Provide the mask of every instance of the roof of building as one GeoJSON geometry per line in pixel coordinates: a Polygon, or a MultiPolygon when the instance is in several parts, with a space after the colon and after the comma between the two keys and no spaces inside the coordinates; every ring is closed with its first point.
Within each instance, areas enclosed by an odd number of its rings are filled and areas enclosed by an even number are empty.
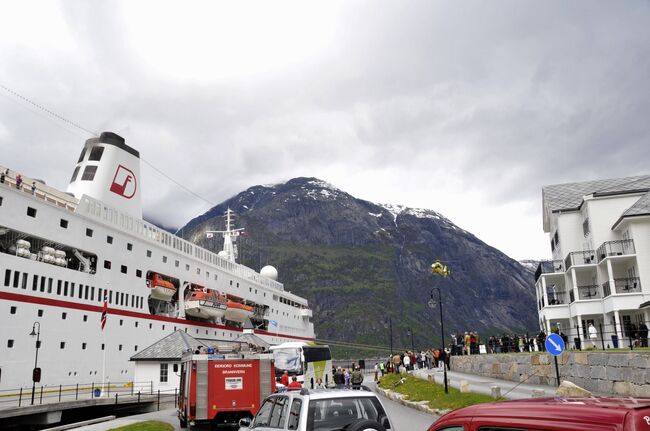
{"type": "Polygon", "coordinates": [[[645,215],[650,214],[650,192],[645,193],[638,201],[627,210],[623,213],[623,217],[628,216],[645,215]]]}
{"type": "Polygon", "coordinates": [[[183,353],[189,350],[193,351],[201,347],[206,345],[202,342],[194,338],[183,331],[177,330],[131,357],[130,360],[135,361],[150,361],[173,360],[180,360],[183,353]]]}
{"type": "Polygon", "coordinates": [[[542,190],[544,214],[544,225],[545,231],[548,231],[550,213],[561,211],[574,211],[579,209],[583,202],[586,195],[605,196],[617,194],[634,193],[646,193],[650,191],[650,175],[639,176],[570,183],[544,186],[542,190]]]}

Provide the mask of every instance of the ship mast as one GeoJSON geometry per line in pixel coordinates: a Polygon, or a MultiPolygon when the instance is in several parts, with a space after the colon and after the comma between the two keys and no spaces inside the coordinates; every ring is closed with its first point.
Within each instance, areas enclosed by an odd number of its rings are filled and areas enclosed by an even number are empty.
{"type": "Polygon", "coordinates": [[[229,207],[224,216],[226,223],[225,230],[221,231],[206,231],[206,237],[211,239],[214,234],[222,234],[224,240],[223,249],[219,254],[221,256],[232,262],[236,262],[237,258],[237,248],[236,241],[240,234],[245,229],[241,228],[233,229],[233,221],[234,213],[229,207]]]}

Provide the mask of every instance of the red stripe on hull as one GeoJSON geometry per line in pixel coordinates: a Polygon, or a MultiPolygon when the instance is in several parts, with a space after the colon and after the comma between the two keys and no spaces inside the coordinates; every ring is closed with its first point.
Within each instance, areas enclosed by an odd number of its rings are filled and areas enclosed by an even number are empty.
{"type": "MultiPolygon", "coordinates": [[[[0,299],[3,299],[20,302],[38,304],[57,307],[101,313],[104,307],[39,297],[0,291],[0,299]]],[[[241,328],[230,327],[223,325],[218,325],[204,322],[184,320],[182,319],[159,316],[137,312],[112,308],[108,308],[108,314],[168,322],[212,328],[242,332],[241,328]]],[[[314,341],[314,338],[309,338],[280,334],[271,333],[266,331],[256,331],[257,334],[295,339],[309,341],[314,341]]]]}

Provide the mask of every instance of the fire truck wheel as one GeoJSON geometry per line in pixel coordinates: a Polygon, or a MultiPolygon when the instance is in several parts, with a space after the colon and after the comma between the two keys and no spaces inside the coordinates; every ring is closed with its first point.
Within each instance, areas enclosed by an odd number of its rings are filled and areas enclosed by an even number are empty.
{"type": "Polygon", "coordinates": [[[350,425],[347,429],[347,431],[387,431],[380,423],[370,420],[361,420],[361,421],[350,425]]]}

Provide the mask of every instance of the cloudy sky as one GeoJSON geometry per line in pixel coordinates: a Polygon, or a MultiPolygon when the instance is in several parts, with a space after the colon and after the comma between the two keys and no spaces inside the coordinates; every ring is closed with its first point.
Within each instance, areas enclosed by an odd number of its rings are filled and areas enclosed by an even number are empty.
{"type": "MultiPolygon", "coordinates": [[[[646,1],[333,1],[127,2],[91,1],[41,2],[2,0],[0,18],[0,83],[92,131],[111,130],[123,136],[149,162],[215,204],[252,185],[281,182],[296,176],[316,176],[362,199],[434,209],[516,259],[550,257],[550,248],[542,231],[541,187],[547,184],[650,173],[650,3],[646,1]]],[[[64,189],[87,133],[54,119],[0,88],[0,163],[64,189]]],[[[144,164],[142,169],[145,214],[161,224],[179,226],[212,206],[184,191],[144,164]]]]}

